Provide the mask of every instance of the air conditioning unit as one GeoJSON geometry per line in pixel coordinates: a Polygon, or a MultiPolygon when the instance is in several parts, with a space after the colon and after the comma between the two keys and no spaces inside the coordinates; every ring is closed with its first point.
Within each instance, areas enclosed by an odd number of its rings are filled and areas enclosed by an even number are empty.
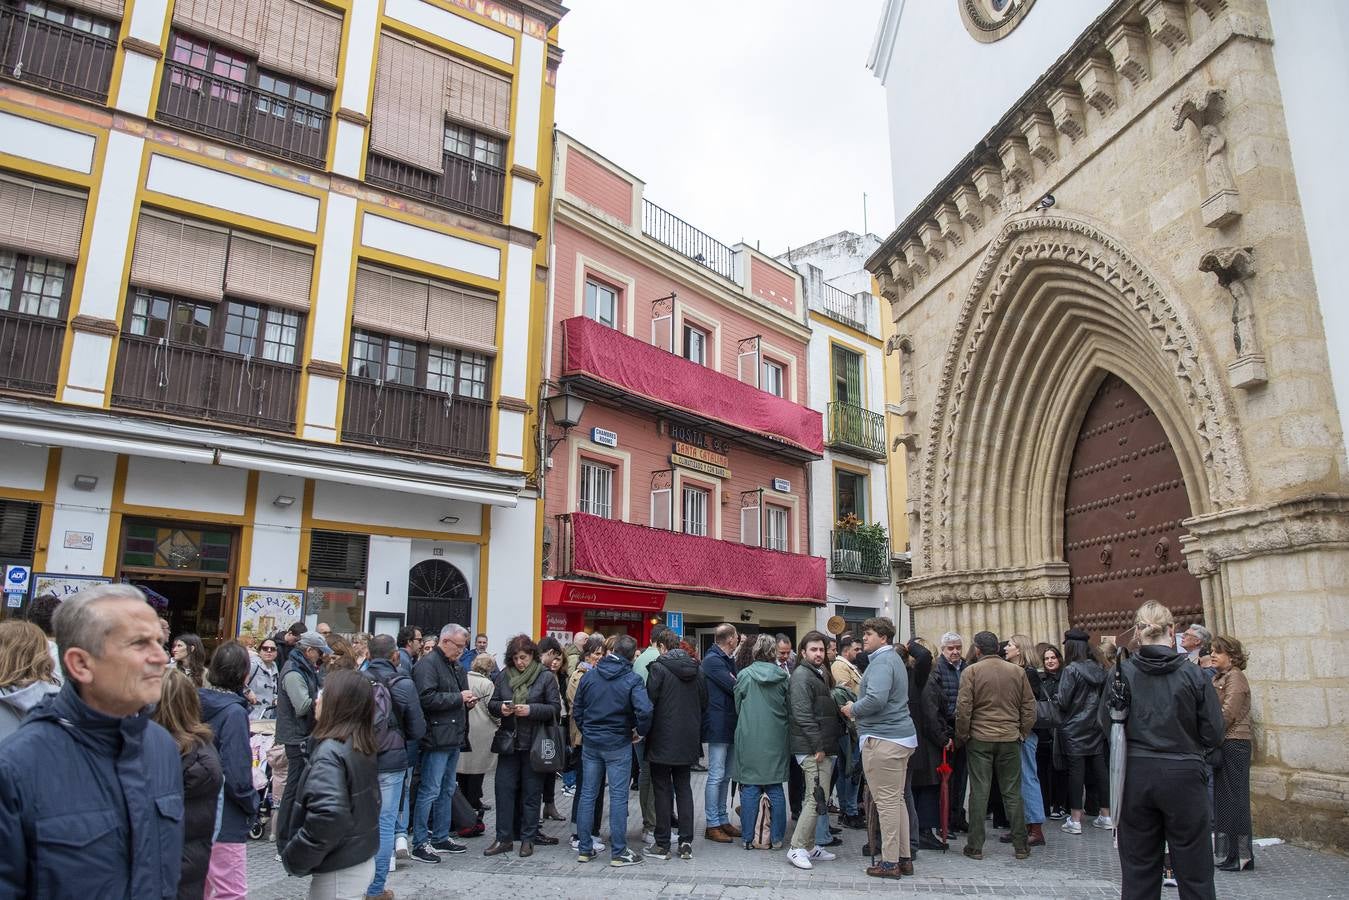
{"type": "Polygon", "coordinates": [[[841,549],[833,551],[833,567],[835,572],[858,572],[861,568],[861,551],[841,549]]]}

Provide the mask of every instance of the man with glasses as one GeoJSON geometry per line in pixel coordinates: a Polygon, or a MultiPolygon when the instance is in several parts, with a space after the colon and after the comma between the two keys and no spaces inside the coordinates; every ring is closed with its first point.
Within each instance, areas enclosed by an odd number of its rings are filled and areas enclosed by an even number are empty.
{"type": "Polygon", "coordinates": [[[457,769],[460,753],[468,734],[468,713],[478,701],[458,660],[468,646],[469,634],[465,628],[454,623],[443,626],[436,646],[415,664],[413,679],[426,720],[426,732],[421,743],[421,779],[413,815],[413,841],[412,858],[425,863],[439,863],[441,852],[462,853],[468,848],[449,837],[454,794],[457,788],[457,769]],[[431,821],[433,808],[436,813],[435,821],[431,821]]]}
{"type": "Polygon", "coordinates": [[[250,719],[272,719],[276,718],[277,684],[279,670],[276,661],[278,653],[278,645],[274,638],[265,638],[259,647],[257,657],[253,662],[246,684],[246,698],[250,705],[250,719]]]}

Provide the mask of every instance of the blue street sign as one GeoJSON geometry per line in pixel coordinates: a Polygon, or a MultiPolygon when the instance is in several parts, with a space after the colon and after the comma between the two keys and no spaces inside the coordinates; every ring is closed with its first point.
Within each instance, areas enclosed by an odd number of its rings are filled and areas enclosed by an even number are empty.
{"type": "Polygon", "coordinates": [[[666,626],[682,636],[684,632],[684,614],[681,612],[674,612],[666,611],[666,626]]]}

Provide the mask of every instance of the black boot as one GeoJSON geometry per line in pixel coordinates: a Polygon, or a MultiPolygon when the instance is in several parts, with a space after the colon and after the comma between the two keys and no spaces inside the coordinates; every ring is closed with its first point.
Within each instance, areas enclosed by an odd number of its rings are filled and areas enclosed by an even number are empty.
{"type": "Polygon", "coordinates": [[[936,834],[930,829],[920,829],[918,845],[920,849],[939,851],[944,851],[948,849],[948,845],[940,841],[936,834]]]}

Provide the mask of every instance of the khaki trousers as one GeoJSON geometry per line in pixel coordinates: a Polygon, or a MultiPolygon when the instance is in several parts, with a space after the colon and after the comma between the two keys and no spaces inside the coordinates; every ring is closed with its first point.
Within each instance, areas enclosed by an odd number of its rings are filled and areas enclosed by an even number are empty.
{"type": "Polygon", "coordinates": [[[863,768],[877,813],[882,846],[882,859],[889,864],[911,856],[908,812],[905,800],[905,786],[908,760],[915,750],[894,742],[867,737],[861,747],[863,768]]]}
{"type": "Polygon", "coordinates": [[[800,815],[797,818],[790,845],[791,849],[803,849],[810,850],[816,846],[816,828],[819,815],[827,815],[827,810],[817,809],[814,797],[814,788],[817,780],[828,797],[829,787],[834,757],[828,755],[820,764],[816,762],[813,754],[807,754],[800,763],[804,776],[805,788],[800,815]]]}

